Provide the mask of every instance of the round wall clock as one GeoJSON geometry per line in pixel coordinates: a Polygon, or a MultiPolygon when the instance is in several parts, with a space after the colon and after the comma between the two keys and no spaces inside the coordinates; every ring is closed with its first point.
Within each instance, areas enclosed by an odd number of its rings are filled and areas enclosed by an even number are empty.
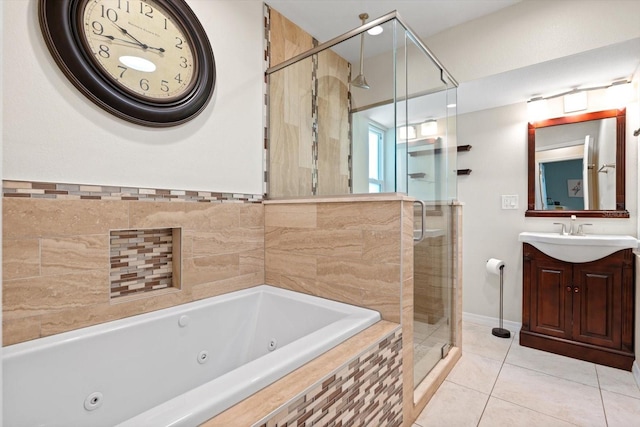
{"type": "Polygon", "coordinates": [[[66,77],[89,99],[107,111],[123,119],[142,125],[158,127],[178,125],[192,119],[205,108],[214,91],[216,74],[214,56],[207,36],[197,17],[183,0],[39,0],[40,26],[49,50],[66,77]]]}

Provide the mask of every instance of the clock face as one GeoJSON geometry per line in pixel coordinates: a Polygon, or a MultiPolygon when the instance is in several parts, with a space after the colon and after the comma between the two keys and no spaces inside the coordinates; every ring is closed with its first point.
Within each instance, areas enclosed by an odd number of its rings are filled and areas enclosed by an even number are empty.
{"type": "Polygon", "coordinates": [[[156,102],[171,102],[183,96],[191,90],[196,79],[198,65],[192,41],[179,20],[157,1],[153,0],[82,0],[79,6],[80,31],[83,42],[87,47],[87,51],[97,65],[115,84],[138,98],[156,102]]]}

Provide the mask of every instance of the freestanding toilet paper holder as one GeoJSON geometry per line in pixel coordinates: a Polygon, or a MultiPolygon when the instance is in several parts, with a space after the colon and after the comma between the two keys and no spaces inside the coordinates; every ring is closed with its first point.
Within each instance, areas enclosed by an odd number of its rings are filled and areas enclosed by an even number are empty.
{"type": "Polygon", "coordinates": [[[504,265],[499,265],[500,275],[500,304],[499,323],[499,327],[492,329],[492,335],[502,338],[510,338],[510,331],[503,328],[503,275],[504,265]]]}

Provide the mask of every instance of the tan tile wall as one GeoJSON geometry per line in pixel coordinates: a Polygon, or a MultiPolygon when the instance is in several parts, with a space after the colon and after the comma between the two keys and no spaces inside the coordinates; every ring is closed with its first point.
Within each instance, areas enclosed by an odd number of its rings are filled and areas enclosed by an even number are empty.
{"type": "MultiPolygon", "coordinates": [[[[301,196],[350,194],[350,156],[349,89],[350,63],[332,51],[326,50],[268,75],[268,92],[269,128],[266,147],[268,153],[267,178],[268,193],[271,198],[301,196]]],[[[265,53],[269,66],[275,66],[314,47],[318,41],[272,8],[267,7],[265,19],[268,46],[265,53]]]]}
{"type": "MultiPolygon", "coordinates": [[[[312,176],[314,168],[312,151],[314,134],[313,128],[314,114],[312,102],[313,96],[312,76],[314,69],[312,58],[308,58],[269,76],[269,102],[268,106],[270,121],[269,126],[268,163],[268,192],[271,197],[283,197],[312,194],[312,176]]],[[[268,55],[271,67],[314,47],[314,39],[299,27],[272,8],[269,8],[269,27],[265,30],[270,32],[268,55]]]]}
{"type": "Polygon", "coordinates": [[[410,416],[412,413],[414,401],[413,399],[414,345],[413,341],[414,327],[414,248],[414,204],[411,202],[403,202],[403,230],[402,234],[403,254],[402,310],[403,368],[403,402],[404,426],[411,426],[413,420],[410,416]]]}
{"type": "Polygon", "coordinates": [[[3,202],[3,331],[4,345],[12,344],[184,303],[264,283],[264,212],[262,203],[200,203],[176,201],[171,202],[114,200],[67,200],[24,197],[4,197],[3,202]],[[182,228],[182,290],[161,289],[153,296],[119,298],[122,302],[110,302],[109,230],[163,228],[182,228]]]}
{"type": "Polygon", "coordinates": [[[403,200],[399,199],[382,201],[364,201],[288,203],[265,204],[265,279],[268,284],[378,310],[384,319],[399,323],[401,310],[402,252],[402,236],[403,200]]]}

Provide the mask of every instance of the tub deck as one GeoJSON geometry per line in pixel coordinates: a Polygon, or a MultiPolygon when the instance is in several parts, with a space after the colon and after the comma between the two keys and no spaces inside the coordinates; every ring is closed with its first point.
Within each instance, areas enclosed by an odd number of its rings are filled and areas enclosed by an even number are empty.
{"type": "Polygon", "coordinates": [[[368,348],[400,328],[398,323],[381,320],[337,346],[328,351],[274,383],[261,390],[201,425],[203,427],[227,427],[231,425],[251,426],[315,384],[343,365],[347,363],[368,348]]]}

